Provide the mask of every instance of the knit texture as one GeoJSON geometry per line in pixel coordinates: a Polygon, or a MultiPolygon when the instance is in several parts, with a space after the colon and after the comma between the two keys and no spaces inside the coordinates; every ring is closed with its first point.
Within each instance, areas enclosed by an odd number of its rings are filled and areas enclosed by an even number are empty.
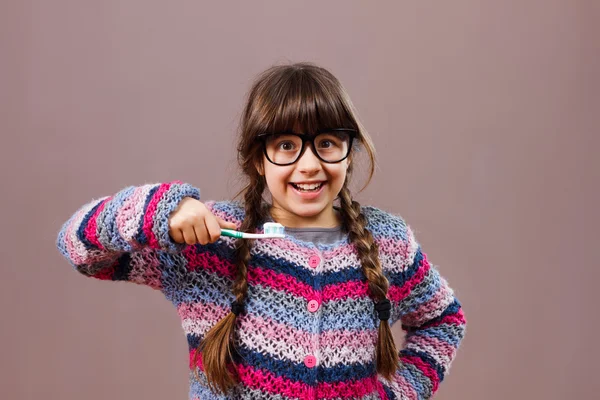
{"type": "MultiPolygon", "coordinates": [[[[465,332],[465,320],[461,306],[447,282],[429,262],[410,229],[401,218],[373,207],[363,206],[362,210],[377,244],[383,271],[390,283],[388,297],[392,305],[390,324],[400,323],[407,332],[405,344],[399,352],[401,361],[393,380],[387,381],[376,373],[375,351],[379,321],[355,247],[345,238],[333,244],[315,244],[302,241],[288,235],[281,239],[255,240],[247,273],[249,287],[244,312],[237,317],[234,343],[239,353],[234,366],[240,377],[240,383],[225,396],[209,391],[200,356],[197,366],[193,362],[195,349],[208,331],[231,311],[231,304],[235,299],[230,289],[235,275],[234,248],[236,239],[222,237],[214,244],[189,246],[174,243],[168,235],[168,217],[185,196],[199,199],[199,190],[175,180],[175,182],[125,188],[113,196],[95,200],[83,206],[64,224],[58,235],[57,246],[77,271],[87,276],[104,280],[126,281],[149,286],[160,291],[177,309],[189,345],[190,399],[428,399],[435,393],[448,371],[465,332]],[[199,381],[192,371],[199,367],[199,381]]],[[[244,217],[243,204],[232,201],[208,201],[204,204],[216,215],[240,227],[244,217]]]]}

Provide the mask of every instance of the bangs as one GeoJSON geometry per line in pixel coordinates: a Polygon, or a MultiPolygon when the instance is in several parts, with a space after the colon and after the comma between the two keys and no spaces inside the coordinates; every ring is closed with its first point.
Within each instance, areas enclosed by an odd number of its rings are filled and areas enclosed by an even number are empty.
{"type": "Polygon", "coordinates": [[[351,111],[346,106],[341,88],[334,82],[309,73],[305,70],[294,70],[287,76],[282,76],[276,84],[271,86],[272,90],[263,97],[263,109],[265,113],[263,120],[263,132],[271,133],[276,132],[291,132],[313,134],[319,130],[335,128],[347,128],[359,130],[357,124],[352,117],[351,111]]]}

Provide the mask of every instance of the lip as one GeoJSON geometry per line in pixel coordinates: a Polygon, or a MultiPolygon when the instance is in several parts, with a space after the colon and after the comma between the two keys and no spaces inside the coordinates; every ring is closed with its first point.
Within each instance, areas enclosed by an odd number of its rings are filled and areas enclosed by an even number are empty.
{"type": "MultiPolygon", "coordinates": [[[[294,193],[301,198],[307,200],[311,200],[316,198],[320,196],[327,184],[327,182],[325,181],[319,181],[323,183],[321,187],[318,191],[314,192],[304,192],[298,191],[290,182],[289,185],[294,193]]],[[[312,183],[316,183],[318,182],[314,182],[312,183]]]]}

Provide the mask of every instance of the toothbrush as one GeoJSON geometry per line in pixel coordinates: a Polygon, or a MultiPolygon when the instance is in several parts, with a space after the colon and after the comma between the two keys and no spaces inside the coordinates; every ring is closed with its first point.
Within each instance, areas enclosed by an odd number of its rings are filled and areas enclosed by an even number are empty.
{"type": "Polygon", "coordinates": [[[241,232],[229,229],[221,229],[221,235],[235,238],[252,239],[275,238],[284,238],[285,236],[284,231],[285,227],[278,223],[267,222],[263,225],[263,229],[264,233],[260,234],[248,233],[241,232]]]}

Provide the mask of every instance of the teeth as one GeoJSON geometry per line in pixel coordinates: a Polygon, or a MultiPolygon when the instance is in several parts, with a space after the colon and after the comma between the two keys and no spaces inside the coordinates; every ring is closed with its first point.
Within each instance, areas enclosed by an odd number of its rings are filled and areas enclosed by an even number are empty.
{"type": "Polygon", "coordinates": [[[293,184],[297,187],[304,190],[314,190],[318,188],[323,184],[321,183],[317,183],[319,184],[293,184]]]}

